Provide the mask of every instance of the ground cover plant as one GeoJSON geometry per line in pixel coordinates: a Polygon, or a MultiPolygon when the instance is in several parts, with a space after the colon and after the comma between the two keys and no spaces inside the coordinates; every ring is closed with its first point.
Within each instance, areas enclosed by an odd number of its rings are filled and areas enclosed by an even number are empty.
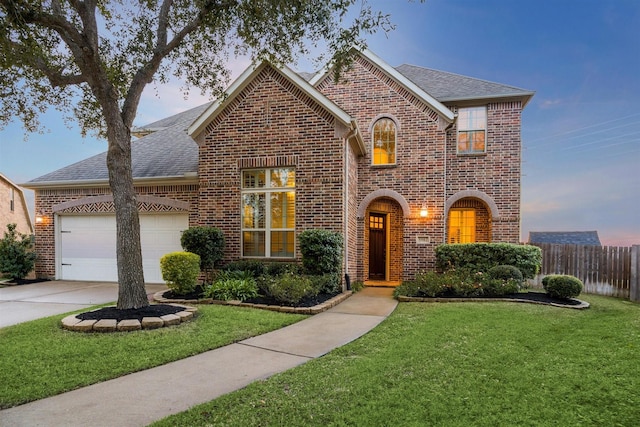
{"type": "Polygon", "coordinates": [[[640,348],[640,306],[627,301],[590,295],[583,298],[592,304],[591,310],[577,311],[546,306],[499,303],[459,303],[437,304],[402,303],[390,317],[367,335],[316,360],[159,422],[153,426],[221,426],[278,425],[301,426],[350,425],[537,426],[635,426],[640,416],[640,374],[637,369],[637,355],[640,348]]]}
{"type": "Polygon", "coordinates": [[[60,321],[65,315],[54,316],[0,329],[0,385],[0,409],[43,398],[88,385],[181,359],[295,323],[306,316],[228,306],[209,305],[198,307],[198,320],[184,323],[179,326],[150,330],[108,334],[71,332],[60,328],[60,321]]]}

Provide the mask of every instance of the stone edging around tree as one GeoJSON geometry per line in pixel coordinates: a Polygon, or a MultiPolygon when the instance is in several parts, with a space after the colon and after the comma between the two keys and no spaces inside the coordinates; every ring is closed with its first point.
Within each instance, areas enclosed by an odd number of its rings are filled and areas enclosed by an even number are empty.
{"type": "Polygon", "coordinates": [[[155,329],[179,324],[193,318],[197,308],[179,304],[170,304],[175,306],[184,308],[184,310],[173,314],[169,314],[159,317],[145,317],[140,321],[136,319],[126,319],[119,322],[115,319],[87,320],[83,320],[76,317],[78,315],[71,315],[62,319],[62,327],[65,329],[78,332],[119,332],[132,331],[144,329],[155,329]]]}
{"type": "Polygon", "coordinates": [[[509,298],[475,298],[471,297],[467,298],[457,298],[453,297],[449,298],[441,298],[435,297],[431,298],[421,297],[416,297],[398,296],[397,298],[399,302],[497,302],[495,301],[504,302],[526,303],[533,304],[547,305],[564,308],[579,309],[577,310],[587,309],[591,306],[589,303],[584,301],[572,298],[573,301],[578,301],[580,304],[573,305],[539,301],[525,299],[509,298]]]}
{"type": "Polygon", "coordinates": [[[301,307],[279,306],[264,304],[245,303],[237,300],[228,301],[224,301],[207,298],[208,299],[193,299],[189,300],[173,299],[169,299],[162,297],[166,290],[155,293],[153,297],[154,301],[161,303],[197,304],[213,304],[228,305],[261,309],[286,313],[290,313],[312,315],[320,313],[333,307],[346,299],[352,295],[354,291],[346,291],[322,303],[312,307],[301,307]]]}

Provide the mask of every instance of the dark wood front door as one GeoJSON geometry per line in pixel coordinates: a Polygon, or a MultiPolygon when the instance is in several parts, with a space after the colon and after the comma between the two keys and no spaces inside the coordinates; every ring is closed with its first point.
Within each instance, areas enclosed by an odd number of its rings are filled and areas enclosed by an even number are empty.
{"type": "Polygon", "coordinates": [[[386,280],[386,215],[371,213],[369,217],[369,279],[374,280],[386,280]]]}

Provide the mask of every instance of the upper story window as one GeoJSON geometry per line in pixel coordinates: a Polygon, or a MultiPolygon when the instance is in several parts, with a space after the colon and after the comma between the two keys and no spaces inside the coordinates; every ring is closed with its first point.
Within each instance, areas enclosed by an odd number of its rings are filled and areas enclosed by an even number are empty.
{"type": "Polygon", "coordinates": [[[387,165],[396,163],[396,125],[394,121],[388,118],[381,118],[375,122],[372,133],[373,141],[372,140],[373,147],[372,149],[373,157],[372,161],[374,165],[387,165]]]}
{"type": "Polygon", "coordinates": [[[12,213],[15,209],[15,191],[12,187],[10,190],[9,198],[10,202],[10,210],[12,213]]]}
{"type": "Polygon", "coordinates": [[[457,149],[458,154],[477,154],[486,152],[486,138],[487,118],[486,107],[482,107],[464,108],[460,108],[458,112],[457,125],[458,130],[457,149]]]}
{"type": "Polygon", "coordinates": [[[242,174],[242,257],[254,257],[293,258],[295,243],[295,168],[274,168],[268,169],[244,170],[242,174]]]}

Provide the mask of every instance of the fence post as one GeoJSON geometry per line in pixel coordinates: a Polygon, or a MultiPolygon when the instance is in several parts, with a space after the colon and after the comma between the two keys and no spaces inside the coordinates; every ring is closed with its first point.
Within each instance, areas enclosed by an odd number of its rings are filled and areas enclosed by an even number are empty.
{"type": "Polygon", "coordinates": [[[630,289],[630,300],[636,302],[640,302],[640,245],[633,245],[631,249],[631,266],[630,289]]]}

